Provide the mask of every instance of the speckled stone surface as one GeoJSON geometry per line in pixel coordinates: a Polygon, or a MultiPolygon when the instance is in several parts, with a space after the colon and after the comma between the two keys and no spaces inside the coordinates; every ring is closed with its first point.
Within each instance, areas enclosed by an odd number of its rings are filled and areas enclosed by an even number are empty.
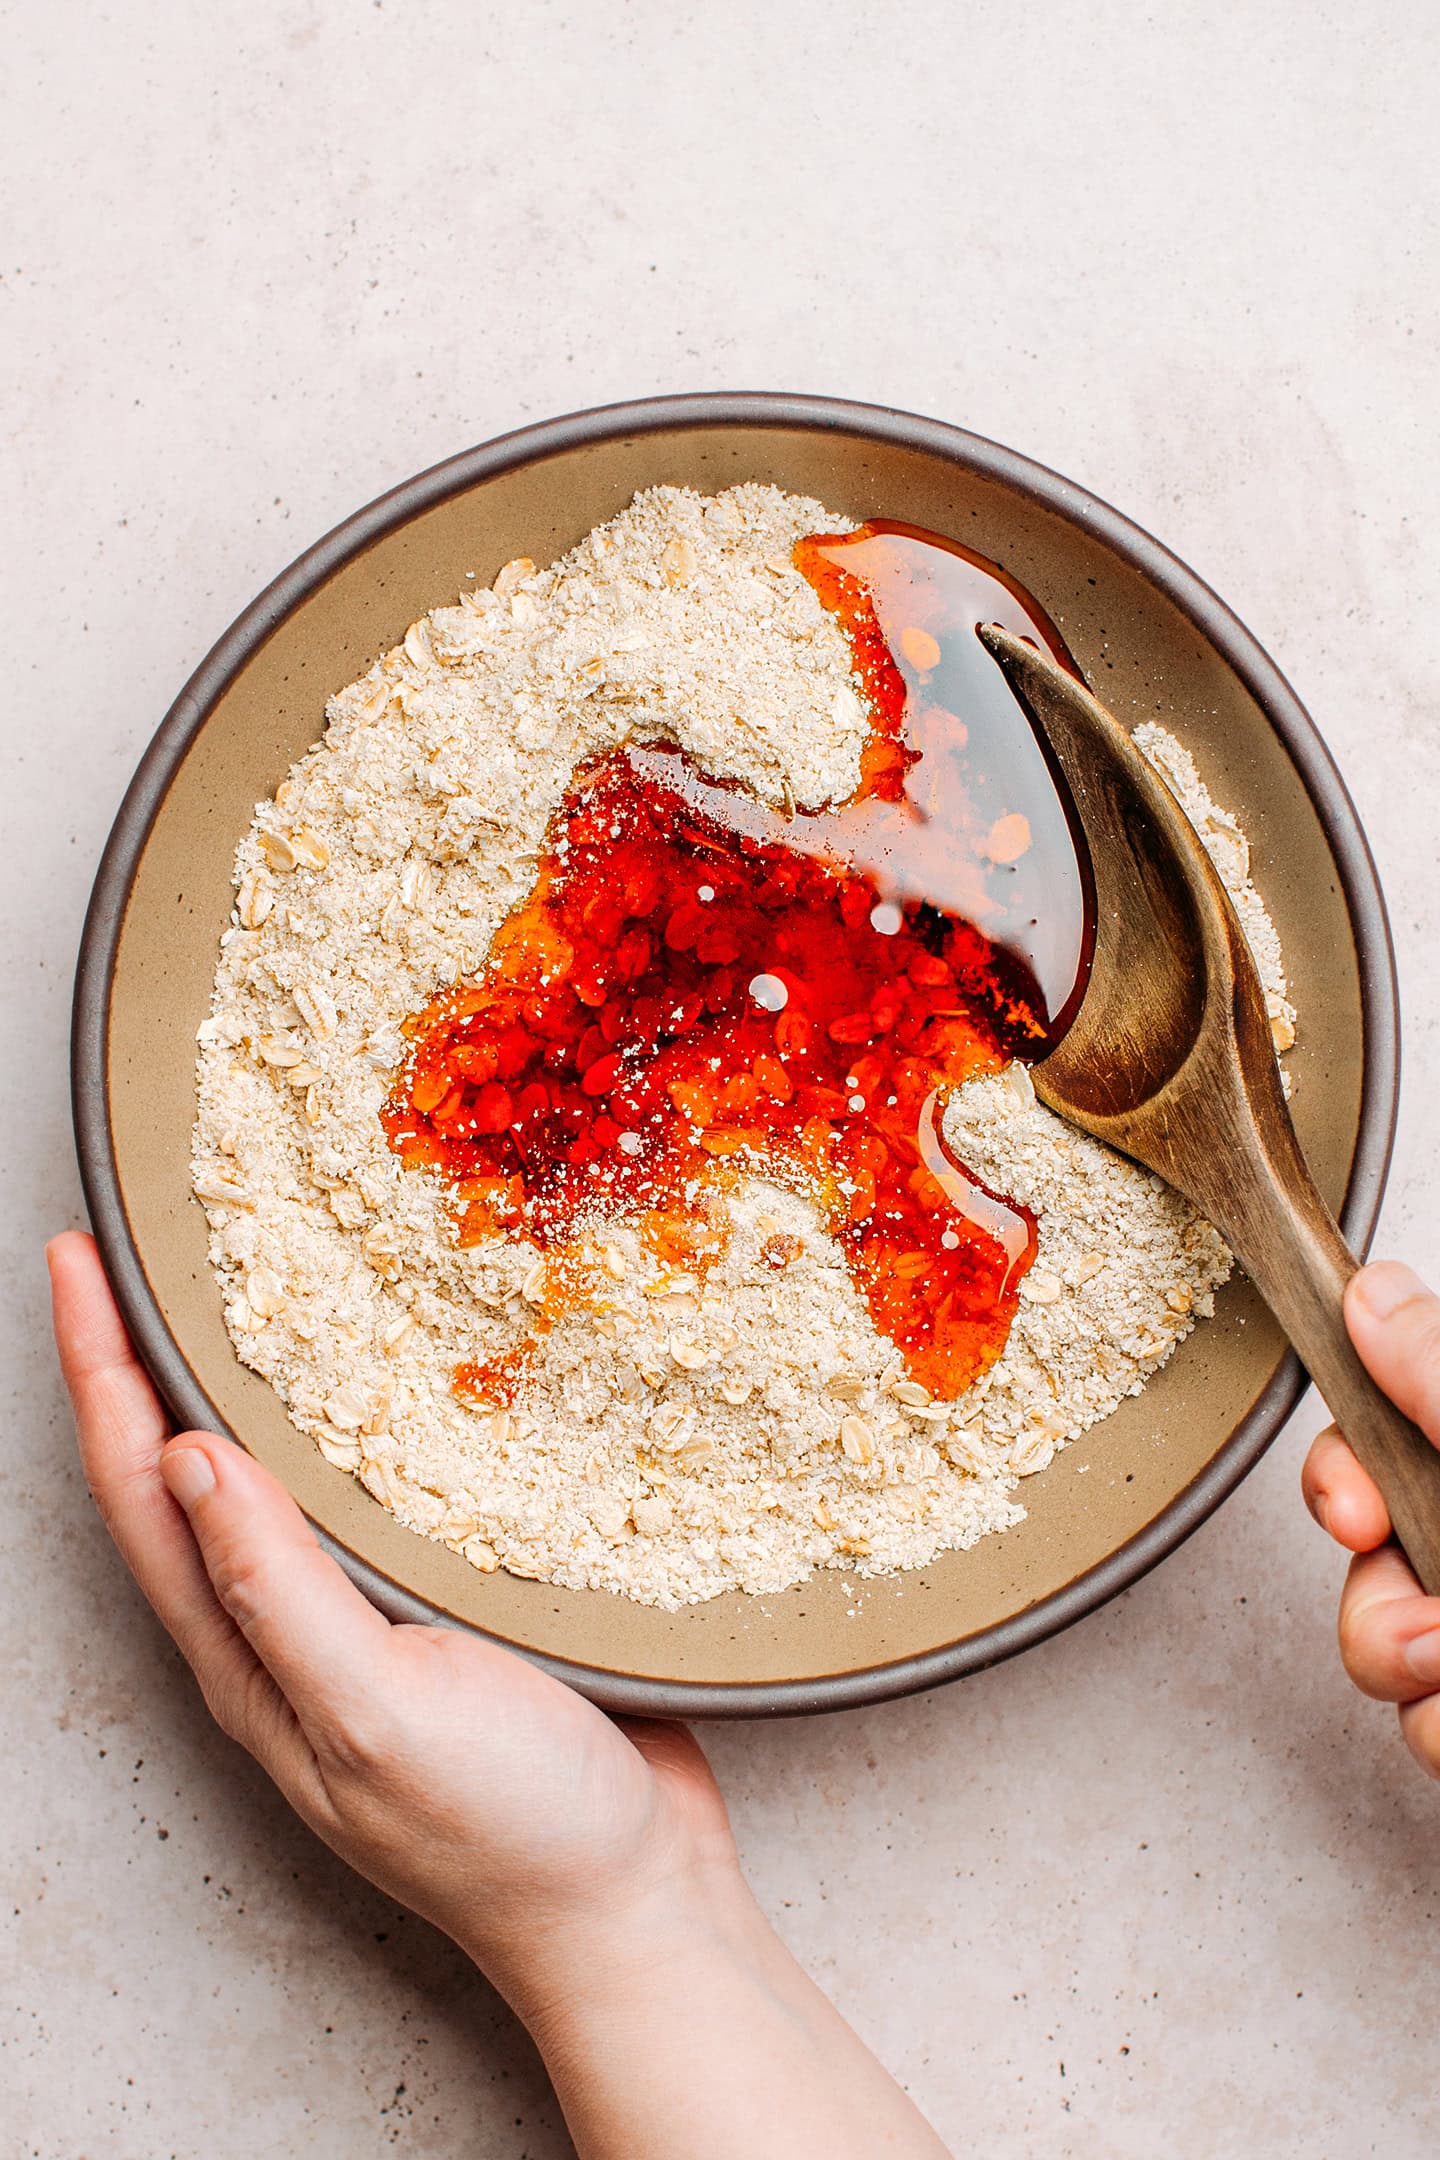
{"type": "MultiPolygon", "coordinates": [[[[39,1239],[79,1215],[63,1077],[70,969],[92,866],[131,766],[192,663],[263,581],[355,504],[448,452],[533,417],[618,397],[702,387],[814,389],[929,411],[1019,446],[1116,501],[1213,581],[1290,673],[1337,753],[1372,837],[1393,907],[1407,1023],[1407,1092],[1382,1244],[1440,1272],[1436,1161],[1440,558],[1434,358],[1440,337],[1432,11],[1379,5],[965,5],[459,5],[456,0],[228,0],[191,10],[25,0],[8,12],[1,361],[13,513],[5,542],[4,1118],[6,1817],[0,2010],[7,2151],[41,2160],[353,2160],[366,2153],[556,2160],[571,2149],[527,2040],[450,1946],[357,1881],[298,1827],[252,1765],[209,1728],[190,1680],[121,1572],[86,1502],[44,1328],[39,1239]]],[[[1308,1406],[1245,1488],[1183,1552],[1104,1613],[1014,1665],[932,1697],[805,1725],[722,1729],[710,1741],[758,1891],[791,1942],[959,2149],[999,2156],[1414,2158],[1437,2149],[1440,1792],[1413,1772],[1386,1712],[1349,1694],[1330,1646],[1338,1568],[1296,1498],[1308,1406]]]]}

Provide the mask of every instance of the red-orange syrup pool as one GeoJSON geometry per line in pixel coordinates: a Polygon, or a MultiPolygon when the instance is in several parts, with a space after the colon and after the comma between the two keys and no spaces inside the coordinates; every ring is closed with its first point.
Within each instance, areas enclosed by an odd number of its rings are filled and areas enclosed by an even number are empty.
{"type": "MultiPolygon", "coordinates": [[[[794,562],[845,628],[873,718],[856,795],[825,811],[782,813],[742,787],[710,781],[677,749],[630,744],[578,771],[550,830],[532,896],[498,930],[481,977],[439,997],[412,1023],[412,1053],[382,1117],[404,1163],[442,1175],[454,1190],[463,1241],[508,1233],[546,1251],[561,1281],[602,1219],[631,1218],[661,1257],[700,1275],[727,1239],[724,1191],[747,1169],[812,1197],[880,1331],[895,1344],[911,1376],[943,1400],[958,1397],[1001,1353],[1036,1242],[1033,1216],[983,1187],[947,1149],[939,1120],[946,1096],[966,1079],[1044,1055],[1068,1024],[1084,991],[1092,937],[1088,866],[1039,739],[974,630],[998,621],[1069,661],[1057,633],[1034,601],[985,560],[911,527],[879,523],[798,543],[794,562]]],[[[520,1371],[511,1352],[505,1368],[466,1367],[456,1379],[462,1395],[499,1401],[520,1371]]]]}

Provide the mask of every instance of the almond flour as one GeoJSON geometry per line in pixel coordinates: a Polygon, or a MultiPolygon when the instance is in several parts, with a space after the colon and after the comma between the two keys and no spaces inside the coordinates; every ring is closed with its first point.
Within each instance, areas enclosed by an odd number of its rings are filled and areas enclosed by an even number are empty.
{"type": "MultiPolygon", "coordinates": [[[[462,1250],[441,1183],[401,1168],[378,1117],[404,1056],[403,1022],[436,992],[478,971],[495,930],[530,888],[547,827],[577,764],[628,739],[675,741],[710,774],[741,780],[772,804],[817,808],[854,792],[868,723],[842,632],[789,561],[795,539],[852,523],[816,502],[745,484],[712,499],[668,487],[647,492],[548,570],[523,559],[427,618],[328,707],[326,733],[257,813],[235,861],[237,900],[200,1041],[194,1175],[236,1354],[278,1390],[294,1423],[408,1526],[461,1552],[473,1565],[673,1607],[735,1588],[774,1593],[831,1564],[869,1575],[914,1567],[1021,1519],[1015,1488],[1154,1373],[1211,1305],[1231,1259],[1219,1236],[1162,1183],[1046,1112],[1021,1065],[958,1090],[945,1112],[946,1140],[982,1180],[1038,1214],[1039,1246],[1003,1356],[959,1402],[933,1402],[878,1331],[810,1202],[751,1176],[731,1196],[732,1237],[702,1283],[659,1264],[627,1221],[606,1222],[587,1252],[586,1296],[536,1336],[548,1265],[533,1245],[502,1236],[462,1250]],[[457,1399],[456,1368],[511,1356],[526,1360],[513,1406],[457,1399]]],[[[1279,944],[1250,876],[1247,841],[1173,737],[1150,724],[1135,739],[1175,790],[1232,894],[1259,964],[1279,1048],[1295,1040],[1279,944]]]]}

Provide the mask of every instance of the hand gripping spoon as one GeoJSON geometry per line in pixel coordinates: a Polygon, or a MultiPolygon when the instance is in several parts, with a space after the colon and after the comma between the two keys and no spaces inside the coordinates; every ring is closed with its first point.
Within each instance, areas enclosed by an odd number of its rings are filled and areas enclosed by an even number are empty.
{"type": "Polygon", "coordinates": [[[1091,858],[1095,890],[1095,945],[1091,975],[1076,1017],[1056,1048],[1030,1069],[1038,1096],[1058,1114],[1157,1173],[1195,1205],[1222,1233],[1292,1342],[1357,1456],[1384,1496],[1396,1534],[1427,1593],[1440,1594],[1440,1453],[1375,1386],[1350,1343],[1341,1311],[1344,1288],[1358,1266],[1306,1167],[1283,1094],[1262,987],[1230,898],[1178,803],[1123,729],[1081,683],[1039,650],[996,625],[978,632],[1032,718],[1069,786],[1091,858]]]}

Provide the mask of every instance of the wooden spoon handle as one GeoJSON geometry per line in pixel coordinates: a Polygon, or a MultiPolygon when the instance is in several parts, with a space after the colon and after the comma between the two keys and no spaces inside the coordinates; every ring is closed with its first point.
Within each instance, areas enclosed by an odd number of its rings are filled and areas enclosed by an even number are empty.
{"type": "Polygon", "coordinates": [[[1270,1176],[1237,1176],[1234,1160],[1229,1167],[1228,1222],[1219,1223],[1260,1293],[1280,1321],[1349,1444],[1382,1493],[1397,1537],[1425,1591],[1440,1596],[1440,1450],[1377,1387],[1351,1344],[1343,1317],[1343,1291],[1358,1265],[1303,1165],[1298,1148],[1282,1184],[1270,1176]]]}

